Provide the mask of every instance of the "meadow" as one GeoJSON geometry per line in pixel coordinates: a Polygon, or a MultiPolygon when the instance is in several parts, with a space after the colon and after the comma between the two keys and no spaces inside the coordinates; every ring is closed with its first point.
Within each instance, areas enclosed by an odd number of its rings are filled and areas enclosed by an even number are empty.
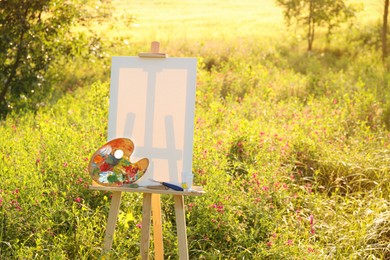
{"type": "MultiPolygon", "coordinates": [[[[388,61],[382,62],[379,44],[378,22],[381,18],[380,1],[364,1],[364,7],[353,24],[335,33],[331,43],[325,43],[319,35],[314,44],[314,52],[307,53],[299,31],[286,28],[281,11],[272,0],[254,1],[187,0],[135,1],[130,2],[114,0],[119,15],[135,18],[127,28],[108,23],[95,25],[105,32],[108,51],[100,60],[71,64],[61,69],[69,73],[63,82],[57,83],[61,89],[70,89],[55,102],[47,103],[38,110],[11,114],[0,123],[0,259],[101,259],[102,245],[111,197],[109,192],[93,191],[87,188],[91,183],[87,168],[90,155],[106,141],[109,103],[109,74],[110,56],[135,55],[149,50],[150,41],[161,41],[161,50],[172,57],[197,57],[198,61],[193,169],[195,185],[201,185],[207,193],[203,196],[185,198],[187,230],[190,259],[390,259],[390,93],[388,61]]],[[[104,259],[139,259],[142,194],[123,194],[112,251],[104,259]]],[[[165,259],[178,259],[173,200],[168,196],[162,196],[164,247],[165,259]]]]}

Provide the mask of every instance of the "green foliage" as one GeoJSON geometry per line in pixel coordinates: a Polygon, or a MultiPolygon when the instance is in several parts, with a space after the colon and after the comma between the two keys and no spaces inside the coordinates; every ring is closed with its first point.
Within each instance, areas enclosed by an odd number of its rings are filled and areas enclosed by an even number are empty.
{"type": "MultiPolygon", "coordinates": [[[[206,49],[189,43],[183,48],[172,43],[169,55],[199,56],[193,164],[196,185],[202,185],[207,193],[200,197],[185,197],[187,230],[190,259],[386,259],[389,255],[389,213],[390,143],[388,85],[389,74],[374,47],[362,53],[360,43],[356,42],[347,52],[340,47],[316,54],[298,53],[290,44],[262,39],[262,47],[252,37],[229,44],[229,50],[211,42],[206,49]]],[[[28,112],[22,115],[11,113],[0,125],[0,259],[93,259],[101,257],[103,240],[110,202],[110,193],[89,190],[90,178],[86,169],[90,155],[107,140],[108,84],[96,82],[62,96],[56,104],[41,107],[36,113],[28,112]]],[[[123,194],[112,251],[105,257],[116,259],[139,259],[139,249],[142,202],[142,194],[123,194]]],[[[165,259],[178,258],[174,205],[171,196],[162,196],[163,227],[165,259]]],[[[70,71],[77,63],[63,68],[70,71]]]]}
{"type": "Polygon", "coordinates": [[[327,30],[328,38],[332,34],[334,29],[338,27],[342,23],[354,17],[358,9],[352,5],[347,5],[345,0],[276,0],[276,3],[284,9],[284,16],[289,26],[294,22],[299,26],[302,26],[306,32],[306,39],[308,43],[308,51],[312,50],[315,34],[318,28],[325,27],[327,30]]]}
{"type": "Polygon", "coordinates": [[[65,64],[78,58],[89,58],[93,56],[98,57],[102,55],[101,44],[98,36],[89,29],[84,31],[74,31],[75,24],[89,28],[98,19],[105,19],[111,15],[108,1],[91,1],[77,0],[73,1],[53,0],[25,1],[6,0],[0,2],[0,47],[2,51],[0,55],[0,116],[4,116],[13,109],[33,109],[38,106],[53,93],[53,81],[64,75],[60,68],[65,64]]]}

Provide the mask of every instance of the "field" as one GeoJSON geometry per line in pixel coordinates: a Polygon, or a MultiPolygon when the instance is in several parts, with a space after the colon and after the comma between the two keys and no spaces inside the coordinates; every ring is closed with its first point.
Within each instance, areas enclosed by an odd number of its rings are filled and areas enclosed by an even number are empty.
{"type": "MultiPolygon", "coordinates": [[[[91,180],[87,171],[88,160],[94,151],[106,141],[109,100],[109,65],[111,55],[132,55],[149,50],[150,41],[161,41],[161,50],[173,57],[197,57],[198,61],[193,169],[196,185],[202,185],[207,192],[205,196],[185,198],[190,259],[390,259],[390,93],[388,61],[382,62],[379,46],[378,22],[381,18],[381,1],[366,1],[354,24],[336,32],[329,44],[321,35],[315,40],[313,52],[307,53],[301,31],[285,26],[281,9],[271,0],[254,1],[246,0],[237,1],[199,0],[124,1],[114,0],[118,17],[136,18],[126,26],[112,23],[96,24],[110,48],[102,60],[89,63],[69,64],[64,70],[70,74],[58,87],[75,85],[55,102],[41,107],[38,111],[10,114],[0,125],[0,259],[101,259],[103,239],[111,197],[111,193],[88,190],[91,180]],[[80,82],[81,77],[92,74],[87,81],[80,82]]],[[[125,194],[123,197],[112,250],[104,259],[139,259],[139,249],[142,201],[142,194],[125,194]]],[[[162,196],[164,247],[165,259],[178,259],[173,200],[168,196],[162,196]]]]}

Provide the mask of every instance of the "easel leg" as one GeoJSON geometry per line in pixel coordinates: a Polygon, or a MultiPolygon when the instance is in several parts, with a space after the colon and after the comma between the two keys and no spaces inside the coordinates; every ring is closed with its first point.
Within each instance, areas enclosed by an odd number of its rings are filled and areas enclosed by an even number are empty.
{"type": "Polygon", "coordinates": [[[152,194],[148,193],[143,193],[143,198],[142,219],[141,239],[140,250],[142,260],[147,260],[148,258],[148,254],[150,242],[150,230],[151,210],[151,202],[152,194]]]}
{"type": "Polygon", "coordinates": [[[161,203],[160,194],[152,194],[152,208],[153,230],[154,242],[155,256],[155,260],[163,260],[163,241],[162,230],[161,209],[161,203]]]}
{"type": "Polygon", "coordinates": [[[111,204],[110,207],[107,225],[105,233],[104,244],[103,251],[106,252],[110,251],[112,246],[113,238],[118,214],[121,200],[121,196],[122,192],[120,191],[114,191],[112,194],[111,204]]]}
{"type": "Polygon", "coordinates": [[[178,243],[179,249],[179,256],[180,260],[187,260],[189,259],[188,248],[187,240],[186,225],[185,217],[184,202],[184,197],[181,195],[174,195],[175,205],[176,224],[177,226],[178,243]]]}

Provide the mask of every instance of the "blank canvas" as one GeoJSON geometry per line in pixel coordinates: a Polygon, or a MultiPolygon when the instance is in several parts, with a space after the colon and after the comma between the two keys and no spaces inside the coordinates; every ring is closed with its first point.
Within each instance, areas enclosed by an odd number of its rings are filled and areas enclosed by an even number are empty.
{"type": "Polygon", "coordinates": [[[108,130],[108,140],[123,137],[130,138],[134,143],[135,149],[130,161],[136,161],[142,158],[147,158],[151,161],[147,172],[137,183],[142,186],[151,184],[150,178],[180,185],[182,181],[182,176],[192,172],[192,159],[194,124],[194,117],[196,86],[196,69],[197,63],[195,58],[152,58],[130,57],[113,57],[111,73],[109,121],[108,130]]]}

